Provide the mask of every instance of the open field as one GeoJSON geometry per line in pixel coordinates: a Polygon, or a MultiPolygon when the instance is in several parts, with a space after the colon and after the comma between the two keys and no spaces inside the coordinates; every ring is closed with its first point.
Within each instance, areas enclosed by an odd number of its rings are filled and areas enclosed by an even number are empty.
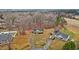
{"type": "Polygon", "coordinates": [[[67,22],[69,26],[73,26],[78,28],[79,26],[79,21],[74,19],[65,18],[65,19],[67,22]]]}
{"type": "Polygon", "coordinates": [[[71,32],[75,33],[74,38],[76,41],[79,41],[79,21],[74,19],[65,18],[68,24],[67,26],[68,30],[73,31],[71,32]]]}

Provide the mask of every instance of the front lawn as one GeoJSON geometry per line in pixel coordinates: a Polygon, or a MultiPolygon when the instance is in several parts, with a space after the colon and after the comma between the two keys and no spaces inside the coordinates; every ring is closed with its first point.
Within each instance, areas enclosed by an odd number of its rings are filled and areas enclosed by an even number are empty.
{"type": "Polygon", "coordinates": [[[62,29],[61,32],[66,33],[64,34],[70,35],[71,38],[73,38],[75,34],[76,33],[74,33],[70,31],[66,28],[64,29],[62,29]]]}

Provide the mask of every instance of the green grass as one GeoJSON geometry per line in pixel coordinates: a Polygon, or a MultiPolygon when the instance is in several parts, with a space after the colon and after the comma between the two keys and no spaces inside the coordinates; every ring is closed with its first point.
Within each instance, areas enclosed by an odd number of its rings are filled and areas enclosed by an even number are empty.
{"type": "Polygon", "coordinates": [[[62,32],[68,35],[70,35],[71,38],[74,38],[72,37],[76,34],[70,31],[66,28],[65,28],[61,30],[62,32]]]}

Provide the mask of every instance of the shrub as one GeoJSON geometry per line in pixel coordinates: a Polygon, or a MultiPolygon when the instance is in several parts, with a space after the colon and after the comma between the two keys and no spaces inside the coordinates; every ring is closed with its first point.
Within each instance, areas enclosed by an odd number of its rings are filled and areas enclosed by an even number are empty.
{"type": "Polygon", "coordinates": [[[63,47],[64,50],[75,50],[75,46],[76,48],[75,43],[75,42],[70,41],[70,42],[65,43],[65,45],[63,47]]]}

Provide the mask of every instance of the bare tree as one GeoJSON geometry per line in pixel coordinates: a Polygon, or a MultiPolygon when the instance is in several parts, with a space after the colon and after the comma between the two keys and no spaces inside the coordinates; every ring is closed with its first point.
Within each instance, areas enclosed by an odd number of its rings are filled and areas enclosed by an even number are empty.
{"type": "Polygon", "coordinates": [[[9,16],[11,17],[7,17],[6,21],[7,27],[9,31],[13,29],[13,26],[15,22],[16,17],[14,16],[9,16]]]}
{"type": "Polygon", "coordinates": [[[4,19],[3,14],[0,14],[0,19],[4,19]]]}
{"type": "Polygon", "coordinates": [[[36,13],[33,18],[33,22],[35,23],[36,27],[34,28],[43,28],[43,20],[45,19],[43,14],[41,13],[36,13]]]}

